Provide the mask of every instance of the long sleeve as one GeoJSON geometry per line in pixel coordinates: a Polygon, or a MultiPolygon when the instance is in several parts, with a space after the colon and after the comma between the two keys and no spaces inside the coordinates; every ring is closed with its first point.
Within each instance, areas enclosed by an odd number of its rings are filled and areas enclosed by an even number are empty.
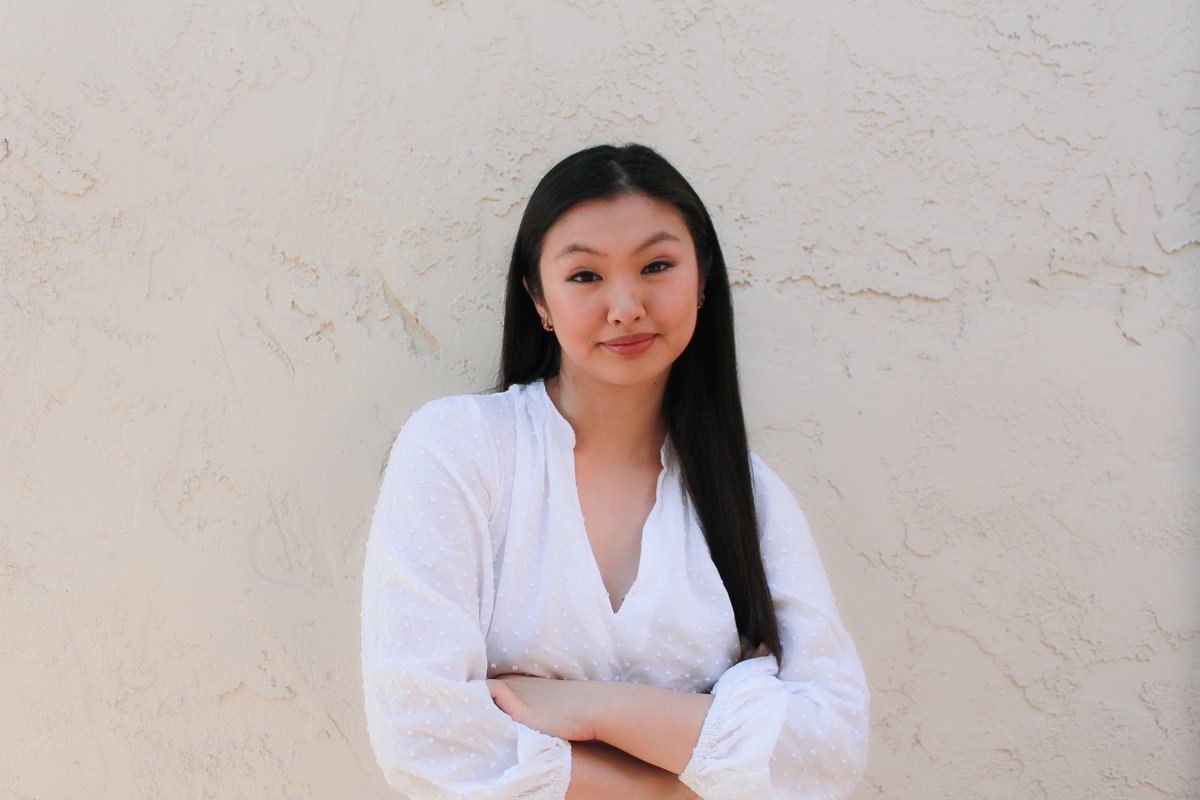
{"type": "Polygon", "coordinates": [[[570,774],[570,745],[514,722],[493,704],[485,683],[487,663],[484,635],[491,618],[494,593],[493,554],[489,520],[495,511],[500,481],[496,450],[477,404],[470,398],[453,398],[429,404],[410,419],[395,441],[384,475],[367,547],[362,596],[362,658],[366,715],[371,742],[388,783],[413,800],[512,800],[557,800],[564,797],[570,774]]]}
{"type": "Polygon", "coordinates": [[[868,691],[858,655],[838,616],[828,582],[809,528],[791,493],[777,476],[755,457],[754,474],[764,561],[780,624],[783,653],[782,667],[772,655],[737,663],[722,675],[712,691],[714,698],[690,762],[680,778],[705,800],[760,800],[764,798],[830,800],[846,797],[860,780],[866,764],[868,732],[868,691]]]}

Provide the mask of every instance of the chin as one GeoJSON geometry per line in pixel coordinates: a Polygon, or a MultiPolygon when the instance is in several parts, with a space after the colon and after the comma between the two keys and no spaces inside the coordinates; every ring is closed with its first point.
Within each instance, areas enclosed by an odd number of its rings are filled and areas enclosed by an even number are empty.
{"type": "Polygon", "coordinates": [[[661,367],[652,368],[641,370],[624,370],[596,376],[596,381],[611,385],[632,388],[665,383],[669,375],[670,369],[669,364],[665,369],[661,367]]]}

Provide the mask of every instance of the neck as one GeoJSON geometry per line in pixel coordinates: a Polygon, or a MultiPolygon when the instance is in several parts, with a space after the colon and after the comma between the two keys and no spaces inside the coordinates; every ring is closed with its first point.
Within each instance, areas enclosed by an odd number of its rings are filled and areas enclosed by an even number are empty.
{"type": "Polygon", "coordinates": [[[568,374],[560,374],[546,381],[547,392],[559,411],[575,431],[576,451],[639,461],[643,459],[657,461],[667,430],[662,411],[662,403],[666,385],[666,376],[651,384],[627,387],[578,381],[568,374]]]}

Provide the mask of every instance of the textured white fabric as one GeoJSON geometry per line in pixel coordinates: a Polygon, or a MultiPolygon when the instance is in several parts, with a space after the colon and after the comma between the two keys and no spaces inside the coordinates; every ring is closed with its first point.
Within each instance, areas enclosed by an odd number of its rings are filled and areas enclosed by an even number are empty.
{"type": "Polygon", "coordinates": [[[866,756],[867,690],[857,655],[838,618],[822,566],[804,517],[783,482],[755,456],[753,471],[768,578],[779,615],[784,653],[782,670],[771,656],[736,664],[739,648],[732,608],[684,492],[668,443],[664,448],[656,502],[645,525],[637,577],[618,612],[613,611],[587,539],[574,478],[574,434],[539,382],[493,395],[451,397],[430,403],[413,415],[396,439],[385,471],[367,548],[363,590],[363,662],[366,710],[371,741],[389,783],[413,799],[563,798],[570,779],[569,744],[519,725],[493,706],[483,679],[511,671],[564,679],[622,680],[693,692],[714,692],[714,701],[683,779],[705,800],[741,798],[833,798],[845,796],[861,775],[866,756]]]}

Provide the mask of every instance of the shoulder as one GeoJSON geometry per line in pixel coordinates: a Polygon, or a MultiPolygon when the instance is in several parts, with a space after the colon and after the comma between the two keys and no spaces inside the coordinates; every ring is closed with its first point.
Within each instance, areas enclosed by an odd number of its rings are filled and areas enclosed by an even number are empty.
{"type": "Polygon", "coordinates": [[[802,510],[792,491],[784,480],[756,454],[751,453],[751,468],[756,507],[759,516],[760,530],[767,532],[782,527],[794,529],[798,527],[807,534],[808,525],[802,510]]]}
{"type": "Polygon", "coordinates": [[[415,411],[397,434],[388,454],[382,479],[380,500],[419,495],[423,503],[427,498],[446,496],[468,496],[491,512],[504,494],[515,456],[512,444],[521,404],[520,396],[524,387],[515,387],[506,392],[490,394],[449,396],[429,401],[415,411]]]}
{"type": "Polygon", "coordinates": [[[466,444],[474,442],[482,446],[498,438],[507,438],[527,399],[531,387],[519,384],[504,392],[485,394],[469,394],[444,397],[427,402],[412,414],[399,433],[397,440],[419,440],[428,443],[466,444]]]}
{"type": "Polygon", "coordinates": [[[791,491],[781,477],[760,457],[755,453],[751,453],[750,457],[752,478],[755,494],[760,504],[766,499],[774,499],[781,495],[791,496],[791,491]]]}
{"type": "Polygon", "coordinates": [[[540,383],[514,385],[505,391],[487,394],[455,395],[429,401],[414,412],[395,437],[388,458],[389,464],[401,460],[415,460],[423,463],[436,462],[440,467],[457,472],[474,474],[488,484],[512,470],[518,444],[523,437],[520,433],[543,414],[538,392],[545,396],[540,383]]]}

